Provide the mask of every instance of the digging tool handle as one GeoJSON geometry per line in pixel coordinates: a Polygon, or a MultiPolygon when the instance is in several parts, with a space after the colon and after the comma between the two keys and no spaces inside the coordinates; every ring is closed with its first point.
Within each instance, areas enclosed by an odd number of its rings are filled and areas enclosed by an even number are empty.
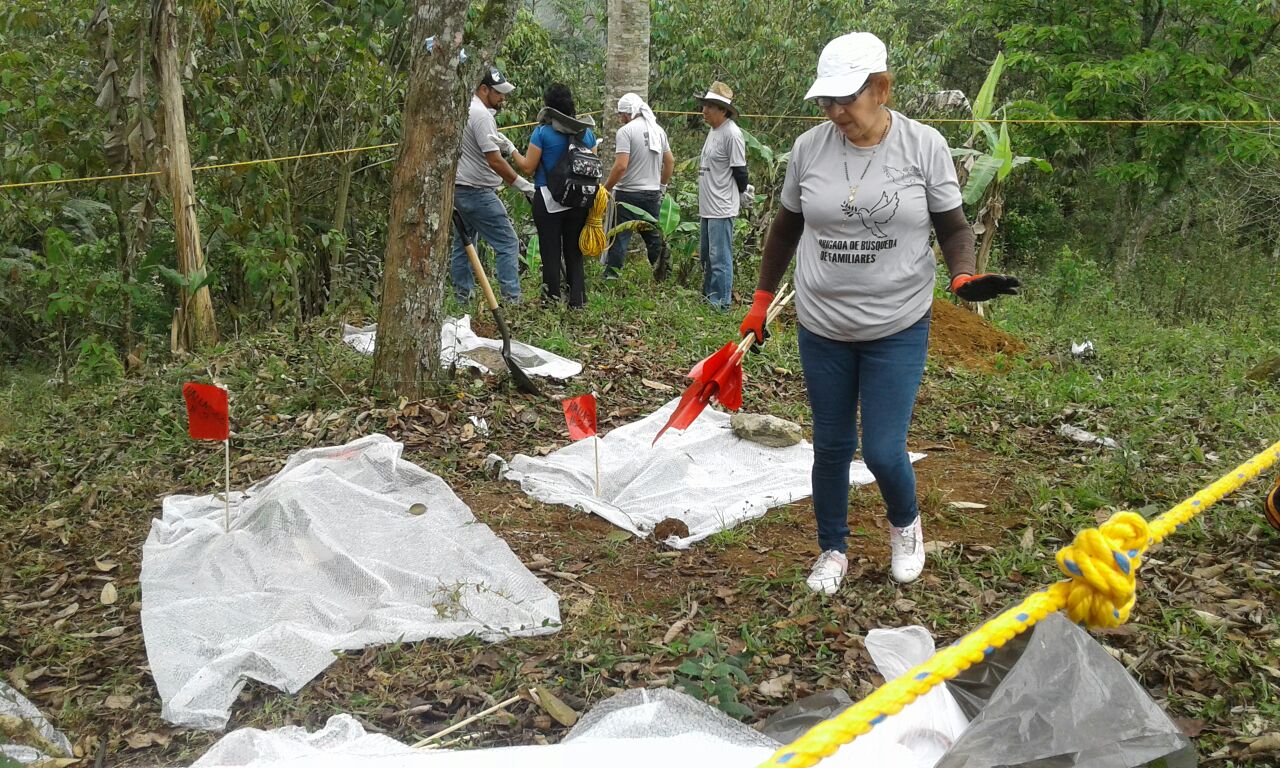
{"type": "MultiPolygon", "coordinates": [[[[498,310],[498,303],[471,238],[466,231],[464,223],[456,209],[453,214],[453,222],[464,245],[473,272],[483,291],[489,310],[498,310]]],[[[504,320],[499,316],[496,321],[501,325],[505,325],[504,320]]]]}

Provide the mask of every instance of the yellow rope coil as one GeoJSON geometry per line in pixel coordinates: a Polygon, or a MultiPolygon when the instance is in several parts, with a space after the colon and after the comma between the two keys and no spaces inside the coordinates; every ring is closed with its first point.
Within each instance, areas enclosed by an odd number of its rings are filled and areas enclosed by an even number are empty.
{"type": "Polygon", "coordinates": [[[1280,461],[1280,440],[1188,499],[1148,523],[1142,516],[1132,512],[1118,512],[1100,527],[1083,530],[1056,556],[1060,569],[1069,577],[1027,597],[900,677],[886,684],[836,717],[816,725],[797,740],[779,750],[759,768],[809,768],[948,679],[952,679],[1054,611],[1065,609],[1071,620],[1093,626],[1113,627],[1127,620],[1136,598],[1136,574],[1146,551],[1189,520],[1280,461]]]}
{"type": "Polygon", "coordinates": [[[609,193],[601,186],[598,191],[580,236],[579,243],[582,254],[586,257],[598,258],[604,251],[607,246],[604,225],[604,221],[609,200],[609,193]]]}

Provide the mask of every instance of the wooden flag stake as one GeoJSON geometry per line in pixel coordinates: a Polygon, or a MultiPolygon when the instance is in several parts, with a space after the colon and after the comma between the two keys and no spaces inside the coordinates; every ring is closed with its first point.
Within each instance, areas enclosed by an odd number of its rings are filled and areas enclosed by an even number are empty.
{"type": "Polygon", "coordinates": [[[224,498],[224,528],[226,533],[229,533],[230,520],[229,505],[229,495],[230,491],[229,472],[230,468],[229,437],[224,440],[225,455],[225,475],[224,498]]]}
{"type": "MultiPolygon", "coordinates": [[[[597,413],[596,422],[593,426],[595,430],[593,447],[595,460],[595,494],[598,499],[600,496],[600,470],[599,447],[600,438],[599,434],[598,411],[597,406],[597,413]]],[[[592,398],[598,402],[598,395],[593,391],[592,398]]]]}

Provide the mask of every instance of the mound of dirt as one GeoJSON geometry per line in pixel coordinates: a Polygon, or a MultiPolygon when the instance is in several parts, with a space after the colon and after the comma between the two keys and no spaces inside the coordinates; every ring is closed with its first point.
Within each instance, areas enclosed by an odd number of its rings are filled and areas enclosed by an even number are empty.
{"type": "Polygon", "coordinates": [[[1017,356],[1026,350],[1025,344],[1016,338],[996,328],[976,314],[947,301],[934,299],[930,334],[930,349],[933,354],[948,363],[981,370],[992,370],[996,355],[1017,356]]]}

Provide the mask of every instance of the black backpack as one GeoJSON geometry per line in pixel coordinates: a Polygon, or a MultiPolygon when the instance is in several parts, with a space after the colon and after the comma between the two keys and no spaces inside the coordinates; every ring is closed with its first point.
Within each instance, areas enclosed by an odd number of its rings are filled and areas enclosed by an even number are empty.
{"type": "Polygon", "coordinates": [[[586,145],[586,131],[576,136],[570,136],[567,148],[547,176],[548,186],[551,196],[557,203],[572,208],[590,208],[594,203],[603,174],[601,159],[586,145]]]}

